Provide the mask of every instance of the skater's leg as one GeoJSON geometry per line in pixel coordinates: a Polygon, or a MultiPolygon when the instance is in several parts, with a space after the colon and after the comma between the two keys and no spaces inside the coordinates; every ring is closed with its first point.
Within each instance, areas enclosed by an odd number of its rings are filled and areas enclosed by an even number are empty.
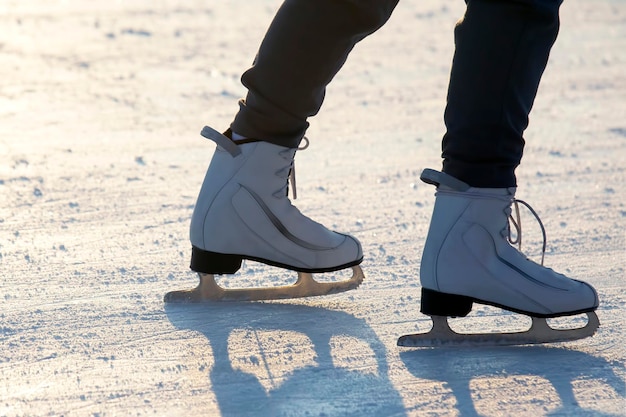
{"type": "MultiPolygon", "coordinates": [[[[292,206],[286,194],[287,176],[292,169],[294,155],[308,125],[307,118],[318,111],[322,103],[326,86],[341,67],[356,43],[383,25],[389,17],[398,0],[285,0],[265,36],[253,65],[241,78],[249,92],[231,126],[233,132],[256,141],[236,143],[237,150],[216,153],[207,173],[192,219],[191,240],[195,248],[222,253],[235,253],[302,270],[326,270],[359,262],[362,257],[359,245],[345,236],[335,234],[304,216],[292,206]],[[231,210],[230,192],[236,192],[242,185],[261,206],[259,212],[272,220],[265,233],[258,230],[245,236],[250,223],[255,230],[262,225],[253,210],[247,208],[240,213],[231,210]],[[276,236],[286,239],[286,245],[273,246],[281,241],[276,236]],[[218,202],[224,199],[223,208],[218,202]]],[[[224,143],[230,138],[217,138],[224,143]]]]}
{"type": "Polygon", "coordinates": [[[248,89],[247,98],[240,102],[240,110],[231,126],[232,130],[244,136],[261,140],[288,147],[297,147],[308,126],[307,118],[317,113],[323,101],[326,87],[344,63],[356,43],[382,26],[389,18],[398,0],[287,0],[281,7],[266,34],[253,65],[242,77],[242,82],[248,89]]]}
{"type": "Polygon", "coordinates": [[[363,257],[360,243],[351,236],[332,231],[308,218],[292,205],[287,195],[288,176],[293,172],[293,161],[296,150],[308,126],[307,118],[317,113],[322,103],[326,86],[341,67],[356,43],[383,25],[390,15],[398,0],[287,0],[279,10],[262,43],[254,64],[242,77],[242,81],[249,90],[246,100],[240,103],[240,110],[231,126],[231,132],[248,139],[243,141],[224,136],[212,129],[205,128],[202,134],[221,145],[216,150],[206,175],[192,216],[190,238],[193,246],[191,268],[201,274],[201,284],[195,291],[171,293],[166,300],[194,300],[234,298],[239,299],[264,299],[326,294],[355,288],[363,278],[358,265],[363,257]],[[306,275],[301,275],[296,286],[265,291],[241,291],[225,294],[214,283],[212,274],[232,274],[238,270],[244,258],[305,273],[332,271],[352,267],[355,273],[349,281],[319,284],[306,275]]]}
{"type": "Polygon", "coordinates": [[[447,130],[443,140],[443,171],[475,187],[508,187],[516,185],[514,170],[520,162],[524,145],[523,133],[528,124],[528,116],[534,101],[540,80],[559,29],[559,18],[558,13],[561,0],[516,0],[512,1],[468,0],[466,13],[455,29],[456,48],[451,73],[445,119],[447,130]]]}
{"type": "Polygon", "coordinates": [[[456,49],[451,76],[445,119],[447,131],[443,141],[444,173],[425,171],[422,177],[425,181],[438,186],[433,214],[421,262],[420,277],[423,289],[422,312],[431,315],[464,316],[471,310],[473,302],[480,302],[539,317],[550,317],[594,311],[598,305],[597,295],[590,285],[569,278],[528,259],[511,244],[509,220],[511,205],[515,203],[515,169],[521,159],[524,142],[522,134],[528,123],[528,118],[549,53],[558,32],[558,11],[560,0],[547,1],[531,0],[501,1],[469,0],[465,17],[456,29],[456,49]]]}

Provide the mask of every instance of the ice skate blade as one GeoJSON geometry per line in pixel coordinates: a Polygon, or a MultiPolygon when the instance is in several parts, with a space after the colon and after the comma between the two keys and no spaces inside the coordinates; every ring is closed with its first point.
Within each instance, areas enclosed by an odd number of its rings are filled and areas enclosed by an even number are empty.
{"type": "Polygon", "coordinates": [[[189,290],[173,291],[166,294],[164,298],[164,303],[198,303],[214,301],[255,301],[298,298],[333,294],[350,290],[358,287],[364,279],[362,269],[358,266],[352,266],[353,276],[346,281],[320,283],[314,280],[311,273],[299,272],[297,281],[292,285],[263,288],[249,288],[227,289],[220,287],[216,282],[213,274],[207,274],[199,273],[200,283],[196,288],[189,290]]]}
{"type": "Polygon", "coordinates": [[[481,347],[522,345],[551,343],[572,341],[592,336],[600,325],[599,320],[595,312],[587,312],[588,322],[584,327],[564,330],[554,329],[549,326],[545,318],[538,318],[532,317],[532,324],[529,330],[520,332],[506,333],[461,334],[450,329],[446,316],[431,316],[433,323],[432,329],[426,333],[405,335],[400,337],[397,342],[397,346],[408,347],[481,347]]]}

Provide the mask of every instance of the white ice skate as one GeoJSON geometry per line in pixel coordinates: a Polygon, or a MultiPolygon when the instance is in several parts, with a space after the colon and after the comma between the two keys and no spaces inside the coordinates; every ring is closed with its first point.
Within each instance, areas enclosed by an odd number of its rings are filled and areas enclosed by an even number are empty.
{"type": "Polygon", "coordinates": [[[200,281],[198,287],[192,290],[175,291],[165,294],[165,302],[200,302],[212,300],[231,300],[235,301],[279,299],[323,295],[346,291],[357,287],[363,281],[363,274],[359,265],[363,257],[360,243],[351,236],[334,232],[304,216],[290,201],[287,195],[289,178],[293,179],[293,163],[296,150],[261,141],[236,141],[206,126],[200,134],[218,144],[204,181],[192,216],[190,236],[192,245],[191,269],[199,273],[200,281]],[[243,258],[299,272],[296,284],[279,287],[224,289],[215,282],[214,274],[233,274],[240,268],[243,258]],[[351,279],[335,282],[316,282],[311,274],[341,270],[352,267],[353,273],[351,279]]]}
{"type": "MultiPolygon", "coordinates": [[[[436,201],[421,263],[420,277],[422,286],[421,312],[432,317],[433,329],[427,333],[401,336],[398,342],[399,346],[493,345],[532,344],[575,340],[593,335],[600,324],[594,312],[598,306],[597,294],[590,285],[567,277],[528,259],[512,245],[510,224],[511,207],[521,203],[535,213],[527,204],[514,198],[515,188],[488,189],[474,188],[447,174],[428,169],[421,174],[423,181],[437,186],[436,201]],[[474,302],[498,307],[532,317],[533,325],[528,331],[512,333],[460,334],[450,329],[446,317],[465,317],[471,310],[474,302]],[[552,329],[545,318],[575,315],[587,313],[588,321],[585,327],[563,330],[552,329]]],[[[517,238],[521,239],[519,216],[511,221],[517,230],[517,238]]]]}

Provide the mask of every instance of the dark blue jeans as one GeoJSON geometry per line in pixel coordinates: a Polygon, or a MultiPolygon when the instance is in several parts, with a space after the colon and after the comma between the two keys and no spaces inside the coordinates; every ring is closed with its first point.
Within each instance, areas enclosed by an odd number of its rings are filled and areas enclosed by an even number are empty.
{"type": "MultiPolygon", "coordinates": [[[[447,129],[442,142],[443,171],[476,187],[507,187],[516,185],[515,170],[521,160],[524,144],[523,134],[552,45],[556,39],[559,27],[558,11],[562,0],[468,0],[466,13],[455,29],[455,50],[444,118],[447,129]]],[[[290,147],[297,147],[308,126],[307,119],[318,112],[323,102],[326,87],[345,62],[355,44],[378,29],[388,20],[398,0],[286,0],[277,13],[264,38],[253,66],[242,75],[242,82],[249,89],[231,126],[232,130],[242,135],[290,147]]]]}

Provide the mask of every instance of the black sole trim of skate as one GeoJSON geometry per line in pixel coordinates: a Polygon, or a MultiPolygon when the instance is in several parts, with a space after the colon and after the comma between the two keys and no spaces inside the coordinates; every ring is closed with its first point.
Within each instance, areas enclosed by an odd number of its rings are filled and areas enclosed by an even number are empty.
{"type": "Polygon", "coordinates": [[[440,292],[424,288],[421,289],[421,305],[420,312],[427,315],[434,316],[464,317],[468,315],[472,308],[474,300],[470,297],[460,295],[450,294],[440,292]]]}
{"type": "Polygon", "coordinates": [[[190,269],[196,272],[208,274],[234,274],[239,270],[244,259],[298,272],[313,273],[320,273],[333,272],[338,270],[345,269],[358,265],[362,262],[363,257],[351,262],[338,266],[326,268],[303,268],[276,262],[261,258],[237,254],[226,254],[208,251],[192,246],[192,253],[190,269]]]}
{"type": "Polygon", "coordinates": [[[190,268],[196,272],[216,274],[233,274],[240,269],[242,262],[242,257],[237,255],[215,253],[203,250],[192,246],[192,252],[190,268]]]}
{"type": "Polygon", "coordinates": [[[597,306],[590,308],[566,312],[544,314],[512,308],[504,305],[483,300],[471,297],[453,294],[445,293],[433,290],[422,288],[422,295],[420,312],[427,315],[432,316],[463,317],[467,316],[471,310],[474,303],[496,307],[508,311],[532,317],[541,318],[553,318],[577,315],[595,311],[597,306]]]}

